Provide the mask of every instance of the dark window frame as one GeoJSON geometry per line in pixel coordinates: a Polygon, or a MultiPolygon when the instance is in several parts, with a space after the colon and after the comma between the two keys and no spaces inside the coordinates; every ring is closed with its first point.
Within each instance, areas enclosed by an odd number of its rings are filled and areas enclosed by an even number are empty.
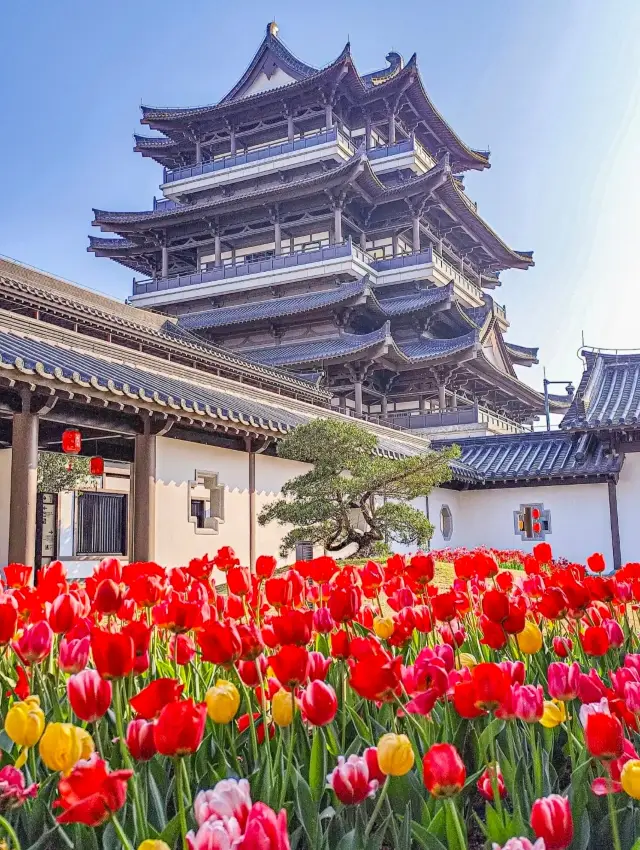
{"type": "Polygon", "coordinates": [[[80,490],[75,492],[74,555],[83,558],[97,558],[105,556],[113,556],[126,557],[128,553],[129,513],[129,497],[127,493],[108,491],[88,491],[80,490]],[[105,528],[105,526],[116,522],[116,529],[105,528]],[[102,510],[102,516],[95,517],[96,510],[102,510]],[[102,531],[100,525],[96,526],[96,519],[102,523],[102,531]]]}

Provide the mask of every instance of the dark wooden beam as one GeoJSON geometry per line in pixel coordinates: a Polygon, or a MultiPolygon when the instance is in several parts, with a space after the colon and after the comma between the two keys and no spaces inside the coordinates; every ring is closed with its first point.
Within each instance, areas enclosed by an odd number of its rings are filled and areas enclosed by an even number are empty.
{"type": "Polygon", "coordinates": [[[620,535],[617,499],[617,483],[611,479],[608,483],[608,496],[612,547],[613,555],[614,569],[616,570],[620,568],[622,564],[620,535]]]}

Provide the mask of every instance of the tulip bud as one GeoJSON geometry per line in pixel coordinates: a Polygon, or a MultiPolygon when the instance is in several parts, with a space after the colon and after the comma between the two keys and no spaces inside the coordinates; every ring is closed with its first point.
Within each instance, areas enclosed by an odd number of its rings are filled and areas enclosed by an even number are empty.
{"type": "Polygon", "coordinates": [[[402,776],[409,772],[414,765],[415,757],[411,744],[407,736],[389,733],[381,737],[377,746],[378,762],[380,770],[386,775],[397,776],[402,776]]]}
{"type": "Polygon", "coordinates": [[[379,786],[378,778],[372,778],[365,758],[352,754],[346,761],[342,756],[338,757],[338,764],[327,779],[338,799],[345,805],[353,805],[361,803],[369,797],[374,796],[379,786]]]}
{"type": "Polygon", "coordinates": [[[39,745],[40,756],[45,765],[52,771],[59,771],[66,775],[71,771],[78,761],[88,758],[95,749],[93,741],[87,732],[81,728],[68,723],[50,723],[46,728],[39,745]]]}
{"type": "Polygon", "coordinates": [[[457,794],[464,786],[466,775],[466,768],[456,747],[450,744],[444,743],[433,745],[425,755],[423,759],[423,774],[424,784],[429,793],[438,798],[445,798],[457,794]]]}
{"type": "Polygon", "coordinates": [[[137,761],[147,761],[153,757],[157,752],[154,739],[154,723],[140,718],[131,721],[128,725],[126,733],[126,743],[132,758],[137,761]]]}
{"type": "Polygon", "coordinates": [[[570,806],[568,799],[557,794],[553,794],[547,797],[536,800],[533,804],[531,811],[531,825],[536,837],[543,839],[546,850],[567,850],[573,839],[573,821],[570,806]]]}
{"type": "Polygon", "coordinates": [[[539,721],[542,726],[549,729],[554,728],[566,721],[567,717],[565,704],[560,700],[548,700],[544,702],[543,714],[539,721]]]}
{"type": "Polygon", "coordinates": [[[394,620],[390,617],[377,616],[374,620],[373,627],[374,632],[380,639],[385,640],[391,637],[394,631],[394,620]]]}
{"type": "Polygon", "coordinates": [[[169,846],[163,841],[158,839],[146,839],[139,845],[138,850],[170,850],[169,846]]]}
{"type": "Polygon", "coordinates": [[[231,722],[235,716],[240,705],[240,696],[236,687],[232,682],[220,679],[216,683],[214,687],[209,688],[205,697],[208,715],[213,722],[219,724],[226,724],[231,722]]]}
{"type": "Polygon", "coordinates": [[[553,638],[553,649],[557,656],[561,658],[567,658],[573,647],[573,642],[570,638],[557,636],[553,638]]]}
{"type": "Polygon", "coordinates": [[[53,638],[53,631],[47,622],[43,620],[30,627],[25,629],[15,645],[16,652],[19,656],[26,664],[31,665],[40,662],[49,655],[51,649],[53,638]]]}
{"type": "Polygon", "coordinates": [[[624,792],[634,799],[640,799],[640,759],[630,759],[623,766],[621,774],[621,782],[624,792]]]}
{"type": "Polygon", "coordinates": [[[7,713],[5,720],[4,729],[9,738],[20,747],[31,747],[40,739],[45,727],[45,718],[44,713],[40,707],[39,696],[32,695],[22,702],[14,703],[7,713]]]}
{"type": "Polygon", "coordinates": [[[273,722],[278,726],[282,728],[291,725],[293,718],[294,705],[292,693],[282,689],[273,696],[271,705],[273,722]]]}
{"type": "Polygon", "coordinates": [[[519,633],[516,637],[519,648],[523,653],[528,655],[538,653],[542,647],[543,643],[542,634],[539,627],[531,621],[527,621],[523,631],[519,633]]]}
{"type": "Polygon", "coordinates": [[[306,720],[314,726],[325,726],[333,720],[337,712],[338,704],[335,692],[332,686],[320,680],[315,680],[307,686],[301,697],[301,706],[306,720]]]}

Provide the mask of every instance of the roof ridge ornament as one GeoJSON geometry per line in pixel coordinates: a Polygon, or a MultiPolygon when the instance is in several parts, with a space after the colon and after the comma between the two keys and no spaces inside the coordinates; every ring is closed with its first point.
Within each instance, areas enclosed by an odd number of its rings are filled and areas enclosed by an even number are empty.
{"type": "Polygon", "coordinates": [[[266,30],[267,36],[273,38],[277,38],[279,30],[279,27],[275,19],[267,24],[266,30]]]}

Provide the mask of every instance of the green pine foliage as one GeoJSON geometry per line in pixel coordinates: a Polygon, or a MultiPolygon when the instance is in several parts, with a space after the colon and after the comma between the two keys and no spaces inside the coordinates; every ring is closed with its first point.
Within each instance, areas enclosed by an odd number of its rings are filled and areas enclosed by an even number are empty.
{"type": "Polygon", "coordinates": [[[88,485],[91,480],[89,474],[89,458],[49,452],[40,452],[38,459],[37,482],[38,492],[49,493],[56,493],[75,490],[88,485]]]}
{"type": "Polygon", "coordinates": [[[433,534],[433,527],[424,514],[409,504],[411,500],[426,496],[434,487],[450,478],[449,460],[459,453],[457,448],[439,452],[431,450],[419,455],[396,459],[384,457],[379,453],[377,436],[355,423],[318,419],[298,427],[278,445],[279,456],[313,465],[312,469],[286,483],[282,489],[282,496],[264,508],[257,519],[262,526],[273,521],[291,527],[281,545],[281,556],[286,556],[300,541],[323,545],[327,552],[337,552],[355,543],[354,556],[367,557],[378,547],[389,541],[423,548],[433,534]]]}

